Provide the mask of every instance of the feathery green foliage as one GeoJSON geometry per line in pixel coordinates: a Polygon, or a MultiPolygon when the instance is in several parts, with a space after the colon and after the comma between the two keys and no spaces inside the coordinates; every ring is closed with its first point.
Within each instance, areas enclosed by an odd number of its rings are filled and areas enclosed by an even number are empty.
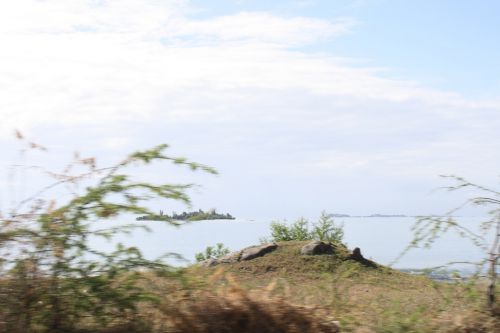
{"type": "Polygon", "coordinates": [[[205,251],[204,252],[196,253],[195,256],[196,261],[199,262],[204,261],[210,259],[215,259],[223,256],[229,254],[230,250],[226,247],[225,247],[223,243],[217,243],[215,247],[211,246],[206,247],[205,251]]]}
{"type": "Polygon", "coordinates": [[[106,227],[104,221],[124,213],[141,214],[152,214],[145,204],[152,198],[162,198],[190,204],[187,190],[193,185],[189,184],[154,183],[135,181],[126,168],[133,165],[147,165],[157,161],[166,161],[211,173],[217,173],[212,168],[180,158],[175,158],[164,154],[167,145],[160,145],[151,149],[134,153],[115,165],[107,168],[97,168],[94,159],[77,159],[74,163],[89,169],[80,175],[56,174],[56,182],[24,201],[8,215],[0,217],[0,275],[0,331],[17,332],[70,332],[81,326],[105,328],[120,322],[139,322],[138,305],[143,302],[159,302],[157,295],[143,288],[144,271],[173,276],[178,273],[160,259],[150,260],[144,258],[139,249],[118,244],[115,251],[108,253],[93,248],[89,240],[99,238],[110,239],[120,233],[129,233],[137,228],[148,229],[144,224],[131,224],[106,227]],[[57,205],[54,200],[45,200],[42,195],[47,190],[57,186],[77,183],[85,179],[96,180],[81,193],[73,195],[65,204],[57,205]]]}
{"type": "Polygon", "coordinates": [[[478,275],[487,268],[487,277],[489,281],[487,291],[487,306],[491,311],[500,313],[500,306],[498,303],[498,291],[496,290],[498,270],[500,263],[500,191],[473,183],[461,177],[451,175],[442,177],[450,178],[456,182],[456,184],[445,188],[449,191],[455,191],[465,189],[471,189],[477,192],[484,194],[484,196],[474,196],[461,205],[451,210],[442,217],[429,216],[419,217],[412,228],[414,234],[414,238],[402,254],[396,260],[413,248],[421,246],[428,248],[441,237],[446,233],[453,230],[457,232],[461,237],[470,241],[484,253],[485,257],[479,262],[453,262],[446,265],[459,264],[472,264],[476,266],[478,275]],[[489,212],[489,217],[478,225],[478,231],[465,227],[452,215],[468,204],[472,205],[494,207],[489,212]]]}
{"type": "Polygon", "coordinates": [[[332,242],[341,242],[344,235],[343,226],[336,226],[333,219],[332,214],[327,214],[324,210],[320,216],[317,222],[313,226],[312,235],[313,233],[313,238],[321,241],[332,242]]]}
{"type": "Polygon", "coordinates": [[[313,223],[311,231],[309,228],[310,222],[304,218],[299,219],[289,226],[285,223],[279,222],[275,222],[271,223],[271,242],[293,241],[314,240],[312,239],[328,242],[341,242],[343,238],[344,234],[342,225],[337,226],[334,221],[332,215],[323,211],[320,216],[317,222],[313,223]]]}

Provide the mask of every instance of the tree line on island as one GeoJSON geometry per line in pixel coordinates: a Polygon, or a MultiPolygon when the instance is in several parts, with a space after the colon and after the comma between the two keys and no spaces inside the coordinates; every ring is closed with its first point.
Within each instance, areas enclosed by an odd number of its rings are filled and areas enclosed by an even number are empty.
{"type": "Polygon", "coordinates": [[[158,214],[153,214],[141,216],[136,218],[137,221],[170,221],[174,220],[181,221],[190,221],[213,220],[223,220],[221,219],[233,220],[236,218],[228,213],[218,213],[215,209],[211,209],[206,212],[200,209],[197,211],[187,212],[183,212],[179,214],[173,211],[172,215],[165,215],[162,209],[158,214]]]}

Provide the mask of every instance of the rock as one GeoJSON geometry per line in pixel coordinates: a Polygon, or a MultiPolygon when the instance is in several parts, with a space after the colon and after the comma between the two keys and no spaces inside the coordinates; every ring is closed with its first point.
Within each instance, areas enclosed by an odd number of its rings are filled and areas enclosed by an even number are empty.
{"type": "Polygon", "coordinates": [[[328,243],[325,243],[321,241],[313,241],[309,243],[302,247],[301,252],[302,255],[315,255],[328,254],[332,254],[334,253],[334,249],[332,245],[328,243]]]}
{"type": "Polygon", "coordinates": [[[224,263],[226,264],[238,262],[241,254],[241,251],[237,251],[221,257],[208,259],[201,262],[198,264],[202,267],[211,267],[224,263]]]}
{"type": "Polygon", "coordinates": [[[356,247],[353,251],[349,258],[349,259],[354,260],[366,266],[375,268],[377,266],[374,262],[363,257],[363,256],[359,247],[356,247]]]}
{"type": "Polygon", "coordinates": [[[240,261],[243,261],[255,259],[255,258],[260,257],[275,250],[278,246],[277,244],[271,243],[272,244],[267,244],[259,246],[253,246],[242,250],[241,252],[240,261]]]}
{"type": "Polygon", "coordinates": [[[218,265],[219,263],[217,259],[213,259],[212,257],[212,259],[208,259],[201,262],[198,264],[202,267],[212,267],[218,265]]]}
{"type": "Polygon", "coordinates": [[[353,251],[351,257],[351,259],[358,261],[367,260],[362,256],[361,251],[359,247],[356,247],[353,251]]]}
{"type": "Polygon", "coordinates": [[[239,251],[233,252],[225,256],[216,259],[214,258],[203,261],[199,263],[200,266],[205,267],[212,267],[221,264],[228,264],[235,263],[239,261],[245,261],[254,259],[262,256],[275,250],[279,245],[273,243],[257,246],[252,246],[239,251]]]}
{"type": "Polygon", "coordinates": [[[234,263],[239,261],[241,255],[241,251],[237,251],[221,257],[217,259],[219,263],[223,263],[227,264],[234,263]]]}

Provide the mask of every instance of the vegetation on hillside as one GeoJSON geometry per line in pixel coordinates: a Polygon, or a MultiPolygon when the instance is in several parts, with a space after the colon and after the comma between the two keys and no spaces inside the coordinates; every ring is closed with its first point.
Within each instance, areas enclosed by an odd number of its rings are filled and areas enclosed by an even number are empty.
{"type": "MultiPolygon", "coordinates": [[[[56,178],[53,182],[0,217],[0,332],[25,333],[61,333],[176,332],[180,333],[249,332],[337,332],[340,326],[342,332],[379,332],[383,333],[414,332],[482,333],[495,332],[500,326],[498,313],[484,311],[483,294],[491,291],[491,281],[458,279],[450,283],[440,283],[423,276],[413,276],[359,258],[342,243],[343,229],[334,223],[332,216],[323,212],[319,220],[311,224],[302,218],[291,225],[273,223],[271,231],[271,240],[278,243],[276,250],[251,260],[220,264],[217,268],[193,266],[182,269],[169,267],[163,260],[149,260],[142,255],[140,249],[119,243],[114,251],[104,252],[93,248],[91,240],[98,238],[110,239],[122,232],[131,233],[137,228],[147,229],[143,223],[107,226],[105,221],[125,213],[155,216],[147,206],[148,201],[155,198],[174,200],[189,204],[189,184],[153,183],[133,179],[129,168],[164,161],[211,173],[215,172],[212,168],[180,158],[165,156],[166,145],[134,153],[115,165],[108,167],[97,167],[95,159],[77,157],[64,173],[49,173],[56,178]],[[313,239],[331,242],[334,250],[327,255],[301,255],[301,248],[313,239]],[[55,201],[47,194],[52,188],[69,186],[71,192],[55,201]]],[[[446,228],[459,227],[458,223],[449,223],[444,230],[440,225],[419,224],[420,236],[419,241],[434,241],[446,228]]],[[[198,255],[200,260],[220,256],[229,252],[221,243],[198,255]]],[[[480,198],[472,202],[479,204],[496,204],[495,198],[480,198]]],[[[19,132],[17,137],[33,149],[45,150],[41,146],[25,140],[19,132]]],[[[493,219],[484,226],[497,226],[497,220],[493,219]]],[[[166,223],[176,222],[165,218],[166,223]]]]}
{"type": "MultiPolygon", "coordinates": [[[[468,264],[476,266],[476,274],[474,278],[481,277],[485,270],[487,272],[486,277],[488,281],[488,286],[486,292],[486,299],[487,307],[494,313],[500,315],[500,306],[498,300],[500,292],[496,289],[497,283],[498,270],[500,263],[500,191],[473,183],[461,177],[455,176],[442,176],[446,178],[451,178],[456,184],[445,188],[451,192],[466,189],[473,189],[475,194],[474,196],[458,207],[453,209],[442,217],[428,216],[418,218],[413,228],[414,234],[414,238],[402,255],[411,249],[420,246],[429,247],[447,232],[455,231],[463,238],[470,241],[482,251],[484,258],[478,262],[466,262],[462,261],[457,264],[468,264]],[[453,215],[468,204],[479,206],[487,206],[492,208],[489,212],[489,218],[478,224],[477,230],[470,229],[461,224],[453,215]]],[[[451,262],[446,265],[447,266],[458,263],[451,262]]]]}
{"type": "Polygon", "coordinates": [[[206,268],[195,266],[188,269],[186,276],[197,284],[197,289],[212,290],[234,283],[247,293],[260,295],[261,291],[266,291],[269,297],[285,300],[290,303],[314,309],[324,317],[340,322],[341,332],[368,332],[401,333],[407,332],[428,333],[434,332],[461,333],[471,332],[494,333],[500,325],[500,318],[484,311],[482,296],[486,286],[479,281],[457,279],[449,282],[438,282],[423,276],[410,275],[381,265],[371,266],[352,259],[350,250],[339,244],[334,254],[328,255],[305,256],[300,254],[301,248],[310,241],[279,241],[277,250],[259,258],[249,261],[242,261],[213,268],[206,268]]]}
{"type": "Polygon", "coordinates": [[[217,243],[215,247],[211,246],[206,247],[205,252],[196,253],[195,258],[197,262],[201,262],[206,260],[219,258],[226,255],[230,252],[228,248],[225,247],[223,243],[217,243]]]}
{"type": "Polygon", "coordinates": [[[341,242],[344,236],[343,225],[336,225],[332,215],[323,211],[320,216],[317,222],[311,224],[308,220],[301,218],[290,225],[282,222],[275,222],[271,223],[271,235],[270,239],[262,239],[262,242],[302,241],[303,240],[318,240],[328,242],[341,242]]]}
{"type": "MultiPolygon", "coordinates": [[[[152,149],[133,153],[115,165],[99,169],[94,158],[83,159],[77,156],[64,173],[49,173],[56,178],[54,182],[32,196],[22,201],[11,211],[0,219],[0,332],[72,332],[86,327],[90,330],[103,330],[119,324],[140,325],[139,304],[160,302],[159,295],[143,287],[144,271],[164,276],[172,276],[178,273],[161,260],[148,260],[141,254],[140,249],[119,244],[113,252],[104,252],[92,247],[91,239],[103,238],[109,240],[120,233],[128,233],[137,228],[148,229],[140,224],[108,226],[103,222],[122,213],[152,214],[145,204],[152,198],[161,198],[189,203],[188,191],[190,184],[150,183],[132,179],[128,171],[131,166],[146,165],[159,161],[164,161],[211,173],[216,171],[207,166],[163,154],[167,145],[160,145],[152,149]],[[44,192],[59,186],[70,186],[72,191],[58,201],[45,199],[44,192]],[[91,182],[83,191],[78,192],[75,185],[84,181],[91,182]],[[86,169],[81,173],[75,174],[70,172],[78,167],[86,169]]],[[[36,149],[41,146],[26,141],[21,133],[17,133],[17,137],[31,147],[36,149]]]]}

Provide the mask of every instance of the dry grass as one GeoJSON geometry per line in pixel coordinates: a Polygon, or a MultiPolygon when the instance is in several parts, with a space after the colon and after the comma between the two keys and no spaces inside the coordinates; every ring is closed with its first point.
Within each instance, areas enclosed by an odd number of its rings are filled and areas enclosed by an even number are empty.
{"type": "MultiPolygon", "coordinates": [[[[146,287],[159,296],[159,303],[141,303],[138,313],[131,317],[123,317],[106,328],[84,323],[79,324],[79,333],[172,332],[184,333],[267,332],[338,332],[338,327],[334,320],[340,321],[341,332],[416,333],[438,332],[443,333],[499,333],[500,319],[477,310],[483,303],[482,294],[475,286],[447,283],[438,283],[422,276],[412,276],[379,265],[367,266],[349,259],[347,248],[339,246],[335,255],[303,256],[299,254],[303,242],[287,242],[281,244],[277,250],[263,257],[249,261],[209,268],[194,266],[185,270],[182,279],[163,278],[144,273],[146,287]]],[[[0,313],[0,332],[2,332],[0,313]]]]}
{"type": "MultiPolygon", "coordinates": [[[[480,308],[483,304],[482,294],[475,289],[461,284],[439,283],[422,276],[413,276],[382,266],[370,267],[349,259],[349,252],[341,246],[334,255],[309,256],[301,256],[299,251],[304,242],[285,242],[274,252],[255,260],[220,266],[228,273],[232,275],[237,283],[246,290],[263,290],[272,280],[277,281],[273,291],[274,295],[285,298],[287,301],[309,307],[322,307],[340,321],[343,332],[354,332],[361,327],[376,332],[434,332],[439,327],[450,327],[449,322],[441,321],[442,317],[454,318],[474,309],[480,308]]],[[[205,280],[217,269],[193,267],[187,273],[199,282],[205,280]]],[[[225,283],[223,274],[204,287],[211,288],[225,283]]]]}
{"type": "Polygon", "coordinates": [[[434,323],[435,331],[442,333],[496,333],[500,332],[500,316],[492,316],[491,314],[484,311],[474,310],[470,310],[459,313],[450,314],[448,313],[442,316],[434,323]]]}
{"type": "Polygon", "coordinates": [[[183,333],[208,333],[212,332],[225,333],[253,333],[257,332],[261,333],[284,332],[291,333],[314,332],[334,333],[339,331],[337,324],[328,315],[324,309],[293,305],[288,302],[283,298],[270,296],[274,285],[269,285],[267,289],[256,293],[247,291],[238,286],[236,282],[230,278],[226,278],[227,286],[220,286],[216,292],[206,290],[193,293],[189,296],[175,302],[168,302],[161,307],[161,311],[166,317],[168,331],[183,333]]]}

